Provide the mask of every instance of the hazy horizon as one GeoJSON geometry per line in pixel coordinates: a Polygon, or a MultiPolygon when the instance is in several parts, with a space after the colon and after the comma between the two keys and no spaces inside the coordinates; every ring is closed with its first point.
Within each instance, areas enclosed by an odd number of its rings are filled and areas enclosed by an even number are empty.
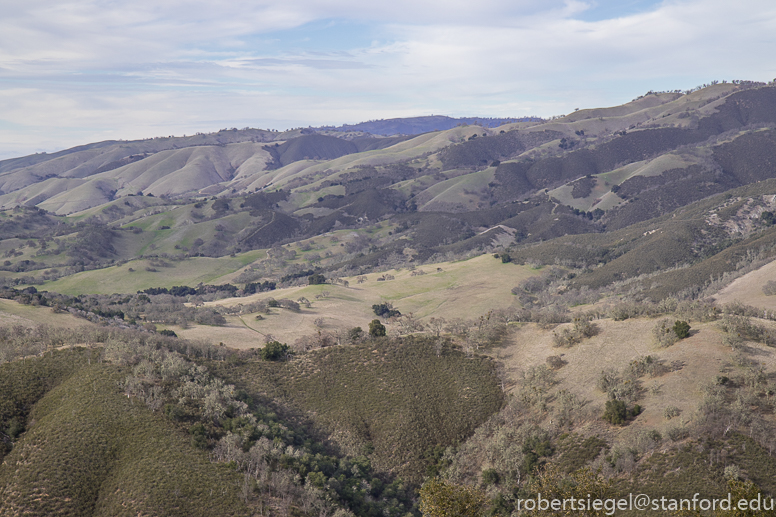
{"type": "Polygon", "coordinates": [[[552,116],[583,108],[622,104],[651,90],[686,90],[714,80],[770,81],[776,74],[776,65],[763,63],[761,50],[776,43],[776,5],[760,0],[733,3],[700,0],[599,2],[569,0],[471,3],[430,1],[366,5],[351,0],[270,2],[136,2],[128,6],[83,0],[52,4],[36,1],[5,6],[0,29],[0,159],[62,149],[99,140],[124,140],[215,131],[224,127],[253,127],[282,130],[293,127],[352,124],[369,120],[431,115],[491,117],[552,116]]]}

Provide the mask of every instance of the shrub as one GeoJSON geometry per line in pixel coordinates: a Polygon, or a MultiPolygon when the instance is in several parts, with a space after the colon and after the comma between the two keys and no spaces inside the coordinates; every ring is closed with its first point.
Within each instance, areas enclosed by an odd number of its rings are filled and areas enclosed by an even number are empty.
{"type": "Polygon", "coordinates": [[[598,333],[598,326],[586,319],[580,318],[575,318],[572,329],[563,329],[559,334],[554,332],[553,339],[553,345],[556,347],[570,347],[582,341],[583,339],[591,337],[598,333]]]}
{"type": "Polygon", "coordinates": [[[271,341],[264,346],[260,353],[262,359],[270,361],[279,361],[285,359],[289,353],[289,346],[276,341],[271,341]]]}
{"type": "Polygon", "coordinates": [[[15,440],[24,432],[25,428],[22,420],[17,417],[14,417],[9,420],[7,429],[6,430],[6,434],[13,440],[15,440]]]}
{"type": "Polygon", "coordinates": [[[392,304],[389,302],[384,303],[371,305],[375,315],[388,318],[393,317],[397,317],[401,316],[401,312],[398,310],[393,308],[392,304]]]}
{"type": "Polygon", "coordinates": [[[352,327],[348,332],[348,338],[351,342],[355,342],[359,341],[363,334],[363,331],[361,327],[352,327]]]}
{"type": "Polygon", "coordinates": [[[521,448],[524,455],[523,457],[522,468],[524,472],[531,473],[546,463],[542,458],[548,458],[554,454],[554,450],[548,437],[541,435],[532,435],[525,440],[521,448]]]}
{"type": "Polygon", "coordinates": [[[200,309],[196,312],[195,319],[194,317],[196,323],[204,325],[211,325],[220,326],[226,324],[226,319],[220,314],[213,309],[209,308],[200,309]]]}
{"type": "Polygon", "coordinates": [[[309,276],[308,277],[308,281],[309,285],[316,285],[323,284],[326,282],[326,278],[322,274],[316,273],[309,276]]]}
{"type": "Polygon", "coordinates": [[[610,400],[606,402],[605,409],[603,416],[603,419],[614,425],[621,425],[627,420],[627,407],[625,402],[617,400],[610,400]]]}
{"type": "Polygon", "coordinates": [[[300,307],[299,303],[292,301],[294,300],[286,299],[282,299],[278,301],[279,306],[286,309],[294,311],[299,311],[300,307]]]}
{"type": "Polygon", "coordinates": [[[680,411],[677,407],[673,406],[667,406],[664,410],[664,417],[668,420],[679,416],[680,415],[680,411]]]}
{"type": "Polygon", "coordinates": [[[613,369],[603,370],[597,382],[598,389],[607,394],[608,397],[613,400],[630,401],[634,401],[638,399],[641,391],[640,381],[632,377],[628,378],[623,378],[617,370],[613,369]]]}
{"type": "Polygon", "coordinates": [[[572,334],[572,332],[568,329],[562,329],[560,333],[553,332],[553,347],[570,347],[578,342],[572,334]]]}
{"type": "Polygon", "coordinates": [[[484,494],[474,487],[463,485],[458,485],[434,478],[424,483],[420,491],[420,510],[425,517],[446,517],[450,516],[463,517],[480,517],[486,501],[484,494]]]}
{"type": "Polygon", "coordinates": [[[548,309],[539,311],[531,314],[531,319],[535,320],[540,328],[547,329],[561,323],[566,323],[570,320],[567,314],[563,311],[554,307],[548,309]]]}
{"type": "Polygon", "coordinates": [[[213,202],[211,206],[212,209],[217,212],[223,212],[229,210],[229,205],[228,200],[221,198],[220,198],[213,202]]]}
{"type": "Polygon", "coordinates": [[[178,337],[176,333],[173,331],[168,329],[164,329],[160,331],[159,330],[159,334],[163,336],[172,337],[178,337]]]}
{"type": "Polygon", "coordinates": [[[685,321],[676,321],[673,327],[674,332],[679,339],[683,339],[689,337],[690,333],[690,325],[685,321]]]}
{"type": "Polygon", "coordinates": [[[606,402],[605,409],[602,418],[613,425],[622,425],[642,412],[641,406],[637,404],[631,409],[627,409],[627,404],[623,401],[614,399],[606,402]]]}
{"type": "Polygon", "coordinates": [[[648,374],[651,377],[658,377],[667,373],[668,373],[669,369],[662,361],[650,355],[646,355],[633,360],[629,364],[627,375],[634,379],[641,377],[648,374]]]}
{"type": "Polygon", "coordinates": [[[678,339],[676,333],[673,328],[669,326],[669,320],[663,319],[656,324],[652,331],[653,336],[657,344],[662,347],[667,347],[673,345],[678,339]]]}
{"type": "Polygon", "coordinates": [[[682,440],[688,437],[689,433],[686,428],[680,425],[676,425],[678,426],[669,427],[666,431],[667,436],[674,442],[682,440]]]}
{"type": "Polygon", "coordinates": [[[197,423],[192,425],[190,429],[190,433],[192,438],[192,446],[199,448],[204,449],[208,447],[207,432],[205,426],[201,423],[197,423]]]}
{"type": "Polygon", "coordinates": [[[495,469],[487,469],[482,471],[482,484],[487,485],[495,485],[499,483],[500,477],[498,473],[495,469]]]}
{"type": "Polygon", "coordinates": [[[254,294],[258,292],[262,292],[269,291],[276,289],[276,282],[271,282],[266,280],[262,282],[250,282],[245,285],[243,292],[246,295],[254,294]]]}
{"type": "Polygon", "coordinates": [[[741,469],[735,465],[729,465],[725,467],[723,474],[726,480],[731,481],[736,481],[740,479],[742,475],[741,469]]]}
{"type": "Polygon", "coordinates": [[[549,367],[555,370],[560,369],[568,363],[563,358],[559,356],[554,355],[547,357],[546,362],[549,367]]]}
{"type": "Polygon", "coordinates": [[[762,288],[763,293],[767,296],[771,296],[776,295],[776,281],[772,280],[770,280],[764,284],[762,288]]]}
{"type": "Polygon", "coordinates": [[[380,337],[386,335],[386,327],[377,319],[375,319],[370,322],[369,327],[369,335],[372,337],[380,337]]]}

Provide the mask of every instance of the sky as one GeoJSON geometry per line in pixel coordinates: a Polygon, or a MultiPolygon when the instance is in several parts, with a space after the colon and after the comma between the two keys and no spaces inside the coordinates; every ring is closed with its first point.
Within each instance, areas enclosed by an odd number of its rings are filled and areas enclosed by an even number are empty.
{"type": "Polygon", "coordinates": [[[776,76],[776,2],[770,0],[394,0],[387,2],[344,0],[56,0],[0,0],[0,159],[62,149],[96,141],[190,134],[234,127],[277,129],[350,123],[387,118],[428,115],[496,117],[554,116],[585,108],[619,105],[650,91],[685,90],[715,80],[772,81],[776,76]]]}

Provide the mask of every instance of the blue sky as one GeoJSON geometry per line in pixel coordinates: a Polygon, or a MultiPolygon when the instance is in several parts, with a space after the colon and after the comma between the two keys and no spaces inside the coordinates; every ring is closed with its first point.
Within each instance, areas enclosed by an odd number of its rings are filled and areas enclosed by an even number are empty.
{"type": "Polygon", "coordinates": [[[711,80],[738,79],[769,81],[776,77],[776,3],[771,0],[675,0],[659,2],[648,0],[496,0],[475,2],[458,0],[397,0],[373,3],[353,0],[207,0],[134,0],[130,3],[113,0],[27,0],[23,2],[0,0],[0,159],[108,139],[130,139],[211,131],[226,127],[280,128],[351,123],[372,119],[437,114],[456,116],[551,116],[582,108],[620,104],[651,90],[688,89],[711,80]]]}

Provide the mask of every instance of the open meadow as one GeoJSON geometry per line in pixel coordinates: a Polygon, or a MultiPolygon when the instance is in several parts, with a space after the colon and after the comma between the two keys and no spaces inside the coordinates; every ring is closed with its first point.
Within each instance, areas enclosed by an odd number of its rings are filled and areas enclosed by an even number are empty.
{"type": "MultiPolygon", "coordinates": [[[[359,284],[358,277],[343,278],[349,285],[335,284],[309,285],[275,290],[246,297],[219,300],[205,305],[237,306],[271,298],[297,300],[304,297],[312,303],[310,308],[302,306],[298,312],[281,308],[272,308],[270,313],[253,313],[227,317],[227,323],[224,327],[194,326],[184,329],[174,326],[168,327],[187,339],[201,339],[237,348],[253,348],[263,346],[267,335],[291,344],[300,337],[313,334],[320,330],[345,330],[358,326],[367,331],[370,320],[377,318],[371,305],[389,302],[403,314],[410,314],[424,322],[432,317],[448,319],[463,318],[477,318],[495,309],[502,309],[512,306],[515,302],[511,289],[524,279],[537,273],[531,267],[502,262],[487,254],[466,260],[419,266],[414,270],[402,269],[364,275],[365,281],[359,284]],[[392,275],[394,280],[377,281],[385,275],[392,275]]],[[[389,319],[384,322],[389,331],[394,325],[389,319]]]]}

